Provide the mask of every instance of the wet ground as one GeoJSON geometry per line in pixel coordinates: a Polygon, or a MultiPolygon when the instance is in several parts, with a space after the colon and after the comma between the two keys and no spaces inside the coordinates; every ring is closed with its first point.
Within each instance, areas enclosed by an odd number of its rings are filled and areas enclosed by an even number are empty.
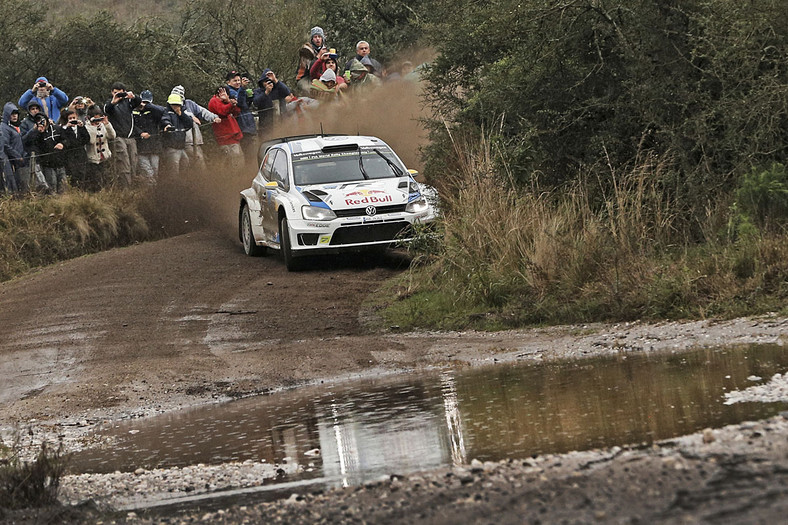
{"type": "Polygon", "coordinates": [[[229,481],[226,487],[214,480],[207,491],[196,483],[169,486],[164,495],[152,490],[148,497],[136,493],[122,505],[128,508],[183,505],[184,499],[208,507],[230,498],[238,505],[282,497],[282,490],[326,489],[370,483],[394,473],[400,475],[442,467],[460,467],[474,461],[497,461],[627,445],[642,446],[705,429],[770,417],[788,408],[788,403],[725,403],[726,395],[762,384],[775,375],[788,371],[788,353],[779,345],[753,345],[733,348],[709,348],[675,354],[637,355],[545,363],[508,364],[458,371],[449,369],[400,377],[308,388],[246,399],[97,429],[93,440],[104,445],[76,454],[71,460],[71,472],[102,473],[151,471],[155,469],[171,477],[196,465],[219,466],[229,463],[259,466],[254,483],[229,481]]]}

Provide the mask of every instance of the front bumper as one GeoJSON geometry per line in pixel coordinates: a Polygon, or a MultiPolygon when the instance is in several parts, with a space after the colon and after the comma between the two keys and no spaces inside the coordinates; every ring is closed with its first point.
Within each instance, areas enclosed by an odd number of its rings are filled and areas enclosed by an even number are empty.
{"type": "Polygon", "coordinates": [[[435,217],[431,210],[420,214],[401,213],[380,215],[372,217],[356,217],[340,218],[329,221],[292,220],[288,222],[291,238],[291,244],[293,252],[333,252],[378,246],[386,246],[401,242],[408,242],[415,234],[414,224],[427,224],[433,221],[435,217]]]}

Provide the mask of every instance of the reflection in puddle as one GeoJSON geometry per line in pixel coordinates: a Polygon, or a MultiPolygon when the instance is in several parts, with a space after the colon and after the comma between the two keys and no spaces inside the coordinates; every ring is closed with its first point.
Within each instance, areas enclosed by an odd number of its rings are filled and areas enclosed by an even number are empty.
{"type": "Polygon", "coordinates": [[[439,372],[302,389],[265,397],[257,397],[118,425],[98,432],[115,440],[111,448],[81,452],[73,458],[72,469],[79,472],[107,472],[251,460],[299,466],[303,478],[321,478],[346,486],[376,479],[383,475],[467,463],[472,459],[492,460],[615,445],[645,443],[737,422],[768,417],[786,408],[785,404],[742,403],[730,406],[724,404],[724,393],[756,385],[748,376],[770,377],[788,370],[788,354],[779,346],[763,345],[737,349],[710,349],[665,356],[632,355],[624,357],[541,364],[512,364],[480,369],[439,372]]]}

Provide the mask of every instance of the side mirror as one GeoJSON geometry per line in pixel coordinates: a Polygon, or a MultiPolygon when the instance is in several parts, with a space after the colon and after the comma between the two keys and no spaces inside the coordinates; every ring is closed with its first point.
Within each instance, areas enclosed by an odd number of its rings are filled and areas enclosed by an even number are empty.
{"type": "Polygon", "coordinates": [[[422,183],[426,183],[426,179],[416,170],[412,169],[408,169],[408,171],[412,178],[418,182],[422,183]]]}

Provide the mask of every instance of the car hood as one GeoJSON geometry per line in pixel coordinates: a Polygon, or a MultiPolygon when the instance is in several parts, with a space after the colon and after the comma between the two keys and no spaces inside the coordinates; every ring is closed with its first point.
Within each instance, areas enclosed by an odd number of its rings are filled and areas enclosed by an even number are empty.
{"type": "Polygon", "coordinates": [[[408,177],[397,178],[370,180],[348,183],[304,186],[300,189],[303,195],[309,200],[311,205],[327,207],[333,210],[342,210],[370,206],[385,206],[406,204],[411,200],[418,197],[418,192],[410,193],[411,184],[408,177]]]}

